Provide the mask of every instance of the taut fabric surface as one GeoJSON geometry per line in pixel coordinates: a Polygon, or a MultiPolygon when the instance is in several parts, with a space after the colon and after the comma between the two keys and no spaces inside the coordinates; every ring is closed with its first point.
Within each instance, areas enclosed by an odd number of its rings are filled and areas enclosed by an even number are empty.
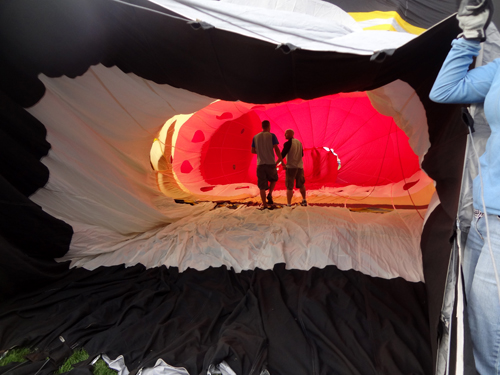
{"type": "Polygon", "coordinates": [[[178,267],[182,271],[192,268],[199,270],[224,265],[238,272],[257,268],[270,270],[278,263],[285,263],[288,269],[308,270],[312,267],[323,267],[327,265],[335,265],[342,270],[354,269],[368,275],[389,279],[399,277],[412,282],[424,281],[420,244],[420,239],[423,220],[417,210],[396,210],[385,213],[353,212],[346,208],[313,206],[307,207],[286,208],[263,212],[254,207],[241,206],[237,209],[220,208],[180,220],[173,224],[136,235],[114,235],[74,222],[75,233],[71,249],[61,260],[71,260],[73,266],[95,269],[102,265],[108,266],[123,264],[130,266],[139,263],[149,268],[162,265],[178,267]]]}

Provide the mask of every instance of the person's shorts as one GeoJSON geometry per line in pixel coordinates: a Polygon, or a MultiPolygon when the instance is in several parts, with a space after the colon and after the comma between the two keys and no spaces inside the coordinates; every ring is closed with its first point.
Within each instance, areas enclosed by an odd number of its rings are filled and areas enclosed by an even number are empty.
{"type": "Polygon", "coordinates": [[[294,186],[294,180],[295,182],[296,188],[300,188],[304,186],[305,181],[304,172],[303,168],[287,168],[286,171],[286,179],[285,183],[287,190],[293,190],[294,186]]]}
{"type": "Polygon", "coordinates": [[[262,164],[257,166],[257,170],[258,186],[260,190],[267,190],[269,187],[269,182],[273,182],[278,181],[278,174],[275,165],[262,164]]]}

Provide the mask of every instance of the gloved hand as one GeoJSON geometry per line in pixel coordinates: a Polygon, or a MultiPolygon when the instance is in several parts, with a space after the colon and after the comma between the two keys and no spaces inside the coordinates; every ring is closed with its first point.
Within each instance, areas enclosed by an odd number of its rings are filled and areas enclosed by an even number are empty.
{"type": "Polygon", "coordinates": [[[486,29],[491,21],[493,13],[493,5],[492,0],[462,0],[458,10],[457,17],[460,28],[464,31],[458,36],[466,39],[477,40],[481,42],[486,39],[486,29]]]}

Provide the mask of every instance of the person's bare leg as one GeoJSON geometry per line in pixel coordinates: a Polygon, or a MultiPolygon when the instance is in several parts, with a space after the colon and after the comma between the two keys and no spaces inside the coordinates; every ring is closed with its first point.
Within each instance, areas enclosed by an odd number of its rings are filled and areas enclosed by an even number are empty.
{"type": "Polygon", "coordinates": [[[260,194],[262,202],[264,207],[267,207],[266,192],[266,190],[260,190],[260,194]]]}
{"type": "Polygon", "coordinates": [[[292,201],[294,191],[292,190],[288,190],[287,188],[287,204],[290,205],[291,205],[291,201],[292,201]]]}
{"type": "Polygon", "coordinates": [[[301,203],[301,206],[307,206],[308,204],[307,205],[306,194],[305,188],[304,186],[300,188],[300,192],[301,194],[303,199],[301,203]]]}
{"type": "Polygon", "coordinates": [[[274,182],[270,182],[270,184],[268,196],[270,196],[272,201],[272,194],[272,193],[276,184],[277,181],[272,181],[274,182]]]}
{"type": "Polygon", "coordinates": [[[272,193],[277,182],[278,181],[272,181],[274,182],[270,182],[269,193],[272,197],[272,193]]]}
{"type": "Polygon", "coordinates": [[[306,191],[305,186],[303,186],[300,188],[300,192],[302,196],[303,200],[306,200],[306,191]]]}

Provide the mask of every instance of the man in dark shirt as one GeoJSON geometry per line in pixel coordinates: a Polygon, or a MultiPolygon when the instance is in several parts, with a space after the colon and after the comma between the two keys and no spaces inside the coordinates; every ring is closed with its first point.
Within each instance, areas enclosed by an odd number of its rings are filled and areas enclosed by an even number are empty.
{"type": "Polygon", "coordinates": [[[303,147],[301,142],[294,138],[294,131],[291,129],[287,129],[285,133],[285,137],[288,141],[284,145],[282,152],[281,151],[282,158],[286,158],[287,163],[286,166],[286,182],[285,182],[287,190],[287,205],[291,207],[291,201],[293,196],[294,180],[295,182],[295,187],[299,189],[303,199],[301,203],[302,206],[307,206],[306,194],[305,185],[304,187],[305,180],[303,166],[303,147]]]}

